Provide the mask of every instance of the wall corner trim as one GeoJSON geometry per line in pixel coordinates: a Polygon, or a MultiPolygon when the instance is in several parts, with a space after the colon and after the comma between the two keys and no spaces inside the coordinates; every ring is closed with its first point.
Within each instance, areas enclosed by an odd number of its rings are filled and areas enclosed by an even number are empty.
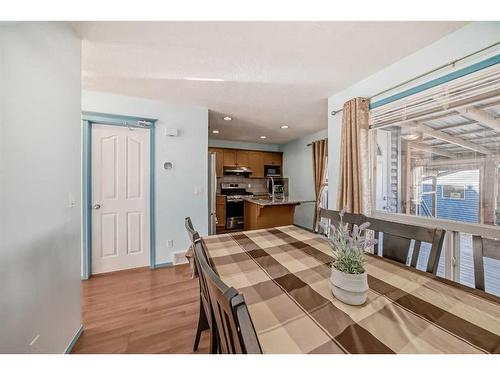
{"type": "Polygon", "coordinates": [[[63,354],[70,354],[75,345],[82,334],[84,330],[83,324],[81,324],[77,331],[68,345],[63,354]]]}

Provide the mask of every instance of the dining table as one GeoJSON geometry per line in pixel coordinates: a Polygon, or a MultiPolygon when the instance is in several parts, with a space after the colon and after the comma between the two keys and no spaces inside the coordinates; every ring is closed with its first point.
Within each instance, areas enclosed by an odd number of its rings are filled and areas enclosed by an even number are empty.
{"type": "Polygon", "coordinates": [[[359,306],[348,305],[333,297],[330,283],[332,252],[330,244],[325,236],[291,225],[281,227],[229,233],[203,237],[210,264],[225,284],[237,289],[244,297],[263,353],[357,353],[361,354],[418,353],[500,353],[500,297],[492,295],[376,255],[367,253],[364,267],[368,277],[369,290],[366,303],[359,306]]]}

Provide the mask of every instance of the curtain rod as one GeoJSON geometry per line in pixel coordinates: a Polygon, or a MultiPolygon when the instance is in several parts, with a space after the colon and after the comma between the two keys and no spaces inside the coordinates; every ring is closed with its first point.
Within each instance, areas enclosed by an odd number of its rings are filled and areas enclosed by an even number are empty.
{"type": "Polygon", "coordinates": [[[316,141],[313,141],[312,143],[309,143],[305,146],[309,147],[313,145],[311,144],[314,142],[315,142],[323,140],[327,140],[329,138],[322,138],[324,139],[320,139],[316,141]]]}
{"type": "MultiPolygon", "coordinates": [[[[451,61],[438,67],[426,72],[405,81],[389,88],[379,92],[367,98],[371,99],[378,96],[398,88],[433,73],[449,66],[453,66],[457,63],[463,60],[492,48],[500,44],[500,41],[474,52],[457,59],[451,61]]],[[[334,116],[343,110],[341,107],[340,109],[331,111],[331,115],[334,116]]]]}

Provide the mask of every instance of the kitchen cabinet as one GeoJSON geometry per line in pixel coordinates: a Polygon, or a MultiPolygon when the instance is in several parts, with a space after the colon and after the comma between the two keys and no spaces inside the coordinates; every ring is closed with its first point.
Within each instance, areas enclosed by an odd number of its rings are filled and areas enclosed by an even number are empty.
{"type": "Polygon", "coordinates": [[[236,150],[224,149],[223,156],[223,165],[224,167],[229,166],[236,166],[236,150]]]}
{"type": "Polygon", "coordinates": [[[271,228],[280,226],[293,225],[294,221],[294,217],[295,207],[301,203],[297,202],[293,202],[288,204],[261,204],[257,202],[247,200],[244,203],[244,230],[249,230],[271,228]]]}
{"type": "Polygon", "coordinates": [[[224,160],[223,162],[224,154],[224,149],[214,148],[209,148],[209,151],[215,153],[216,155],[216,176],[219,177],[223,177],[223,170],[224,160]]]}
{"type": "Polygon", "coordinates": [[[282,166],[282,152],[274,152],[250,150],[233,149],[225,148],[209,148],[209,151],[216,153],[216,171],[217,177],[223,177],[224,167],[232,167],[236,166],[245,167],[249,167],[252,171],[251,177],[258,178],[264,177],[264,165],[282,166]]]}
{"type": "Polygon", "coordinates": [[[282,164],[282,153],[274,152],[268,152],[264,153],[264,165],[272,165],[281,166],[282,164]]]}
{"type": "Polygon", "coordinates": [[[236,150],[236,165],[239,166],[244,166],[248,167],[249,163],[249,152],[245,150],[243,151],[238,150],[237,152],[236,150]]]}
{"type": "Polygon", "coordinates": [[[248,166],[249,162],[249,151],[245,150],[240,150],[224,149],[223,152],[224,156],[223,157],[223,166],[248,166]]]}
{"type": "Polygon", "coordinates": [[[217,195],[216,198],[216,216],[217,220],[216,229],[217,230],[225,229],[226,225],[226,197],[217,195]]]}
{"type": "Polygon", "coordinates": [[[264,157],[263,152],[254,151],[250,151],[248,152],[249,160],[248,166],[252,171],[251,177],[264,177],[264,157]]]}
{"type": "Polygon", "coordinates": [[[272,158],[272,165],[277,165],[281,166],[282,164],[282,153],[273,153],[272,158]]]}

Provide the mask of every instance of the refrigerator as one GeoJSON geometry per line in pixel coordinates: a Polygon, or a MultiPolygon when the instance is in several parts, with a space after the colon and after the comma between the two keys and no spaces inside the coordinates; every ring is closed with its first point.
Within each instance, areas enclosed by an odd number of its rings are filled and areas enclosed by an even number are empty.
{"type": "Polygon", "coordinates": [[[216,233],[217,218],[216,215],[216,197],[217,187],[216,164],[216,154],[212,152],[208,152],[208,186],[207,190],[208,194],[208,235],[215,235],[216,233]]]}

